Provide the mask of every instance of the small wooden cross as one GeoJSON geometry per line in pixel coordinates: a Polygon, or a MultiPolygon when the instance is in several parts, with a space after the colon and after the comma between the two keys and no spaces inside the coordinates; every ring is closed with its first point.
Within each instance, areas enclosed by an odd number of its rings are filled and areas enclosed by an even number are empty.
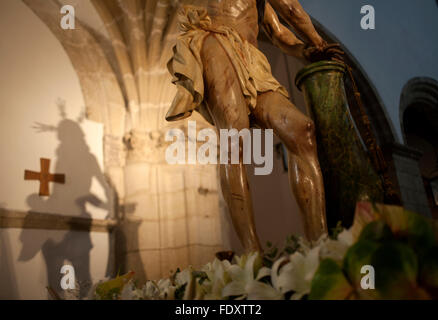
{"type": "Polygon", "coordinates": [[[41,196],[50,196],[49,187],[49,182],[64,184],[65,182],[65,174],[49,174],[50,166],[50,160],[48,159],[40,158],[41,172],[37,172],[25,170],[24,180],[36,180],[40,181],[40,185],[39,194],[41,196]]]}

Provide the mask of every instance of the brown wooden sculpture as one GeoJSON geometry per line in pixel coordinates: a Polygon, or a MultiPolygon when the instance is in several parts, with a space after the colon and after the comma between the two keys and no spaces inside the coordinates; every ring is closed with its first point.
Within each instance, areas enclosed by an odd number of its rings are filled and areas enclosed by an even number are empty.
{"type": "MultiPolygon", "coordinates": [[[[290,102],[286,89],[273,78],[270,66],[266,58],[257,48],[257,40],[260,26],[264,29],[272,42],[287,54],[311,61],[335,58],[343,53],[336,45],[328,45],[317,33],[309,17],[297,0],[209,0],[206,8],[186,6],[180,12],[180,27],[182,32],[174,49],[174,56],[169,63],[169,71],[175,76],[173,81],[178,87],[178,92],[166,118],[169,122],[187,118],[195,109],[219,129],[240,129],[249,128],[252,122],[262,128],[271,128],[287,147],[289,156],[289,171],[291,186],[303,214],[306,235],[311,240],[316,240],[327,231],[323,179],[318,161],[313,122],[290,102]],[[291,25],[306,43],[297,38],[290,30],[280,23],[276,11],[291,25]]],[[[256,233],[250,193],[245,168],[242,162],[236,165],[230,164],[220,166],[222,190],[230,212],[234,227],[246,251],[262,250],[256,233]]]]}

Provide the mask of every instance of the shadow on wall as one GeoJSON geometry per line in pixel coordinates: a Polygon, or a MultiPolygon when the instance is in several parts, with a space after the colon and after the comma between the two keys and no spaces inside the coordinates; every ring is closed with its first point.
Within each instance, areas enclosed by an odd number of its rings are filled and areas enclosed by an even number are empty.
{"type": "MultiPolygon", "coordinates": [[[[36,194],[28,195],[27,202],[30,207],[29,217],[34,212],[48,213],[61,208],[74,208],[75,216],[89,219],[91,229],[91,215],[87,210],[87,204],[104,209],[111,213],[111,189],[99,167],[97,159],[90,151],[85,139],[85,135],[77,122],[65,118],[65,113],[61,112],[64,118],[56,127],[39,124],[34,127],[40,132],[56,131],[59,141],[59,145],[56,151],[57,157],[55,168],[55,173],[66,173],[66,185],[53,184],[51,196],[43,199],[36,194]],[[91,193],[92,178],[96,178],[99,183],[105,191],[107,201],[103,201],[91,193]]],[[[23,228],[20,237],[22,247],[18,261],[29,261],[34,258],[37,253],[41,251],[45,261],[48,281],[47,285],[51,287],[62,297],[62,290],[60,283],[62,276],[60,270],[64,264],[72,265],[75,270],[76,281],[81,285],[80,293],[81,297],[86,295],[91,284],[90,263],[90,252],[93,247],[90,231],[76,231],[58,232],[56,236],[48,238],[45,233],[23,228]]],[[[107,276],[114,276],[113,256],[109,256],[107,267],[107,276]]],[[[109,245],[110,255],[114,252],[110,236],[109,245]]]]}

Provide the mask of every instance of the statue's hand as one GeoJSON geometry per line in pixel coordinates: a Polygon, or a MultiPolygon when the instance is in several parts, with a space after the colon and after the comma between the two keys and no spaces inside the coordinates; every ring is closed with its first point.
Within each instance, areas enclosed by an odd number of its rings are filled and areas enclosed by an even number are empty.
{"type": "Polygon", "coordinates": [[[316,62],[324,60],[329,60],[343,62],[343,56],[345,53],[340,49],[340,44],[337,43],[329,44],[325,42],[321,46],[315,47],[316,46],[311,46],[305,49],[304,50],[304,56],[308,61],[312,62],[316,62]]]}

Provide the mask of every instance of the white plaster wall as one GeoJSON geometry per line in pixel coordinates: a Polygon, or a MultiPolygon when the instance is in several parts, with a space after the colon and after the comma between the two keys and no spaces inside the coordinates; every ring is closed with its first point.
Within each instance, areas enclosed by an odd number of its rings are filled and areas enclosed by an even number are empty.
{"type": "MultiPolygon", "coordinates": [[[[78,79],[68,57],[60,44],[45,25],[19,0],[1,0],[0,5],[0,182],[0,208],[24,211],[30,210],[64,215],[89,217],[103,219],[108,216],[107,195],[109,191],[108,186],[103,182],[103,151],[102,147],[103,129],[102,125],[88,121],[78,122],[77,120],[85,109],[84,102],[78,79]],[[67,180],[65,185],[51,184],[52,197],[40,199],[37,195],[40,183],[32,181],[24,181],[24,169],[40,171],[40,157],[52,159],[51,172],[64,173],[67,180]],[[63,120],[57,104],[60,100],[65,101],[67,121],[63,120]],[[55,130],[40,133],[34,128],[39,123],[55,130]]],[[[87,243],[91,241],[93,248],[90,253],[92,277],[98,280],[104,277],[107,265],[108,249],[108,234],[92,234],[85,240],[83,235],[61,231],[46,231],[26,230],[0,230],[1,246],[0,257],[0,269],[10,269],[11,279],[10,288],[3,285],[6,276],[3,272],[0,298],[7,298],[9,293],[11,298],[46,298],[45,288],[47,279],[46,267],[40,251],[31,239],[35,239],[40,246],[51,240],[62,255],[63,246],[68,251],[76,240],[87,243]],[[17,259],[24,248],[25,243],[31,244],[36,253],[21,261],[17,259]]],[[[65,256],[73,255],[66,251],[65,256]]]]}
{"type": "MultiPolygon", "coordinates": [[[[75,175],[80,173],[81,161],[85,161],[86,150],[80,150],[81,144],[70,130],[82,131],[89,151],[95,157],[101,173],[103,165],[103,125],[86,120],[79,124],[77,120],[85,110],[83,97],[77,76],[68,57],[60,44],[41,21],[20,1],[6,0],[0,2],[0,89],[0,143],[2,155],[0,159],[0,179],[9,183],[0,187],[0,204],[5,208],[20,210],[27,210],[31,209],[26,202],[26,197],[38,191],[38,182],[23,181],[24,169],[40,171],[39,159],[43,157],[51,159],[51,172],[55,172],[55,167],[73,170],[73,172],[56,172],[66,174],[67,181],[66,185],[55,185],[60,193],[74,192],[77,197],[85,196],[91,193],[105,200],[104,188],[97,183],[98,177],[93,176],[92,187],[88,190],[72,190],[70,187],[79,188],[84,185],[76,181],[81,177],[75,175]],[[64,141],[59,141],[57,128],[62,118],[57,104],[59,100],[65,101],[67,118],[77,123],[66,129],[67,137],[64,141]],[[66,163],[57,163],[58,156],[68,157],[76,155],[77,165],[66,163]],[[56,131],[40,132],[34,128],[40,124],[53,126],[56,131]],[[69,150],[69,144],[78,150],[69,150]],[[61,144],[63,149],[57,151],[61,144]]],[[[60,194],[57,199],[53,199],[45,212],[69,215],[80,215],[77,205],[66,203],[60,194]]],[[[104,218],[108,212],[90,207],[93,218],[104,218]]],[[[51,190],[55,189],[52,183],[51,190]]]]}

